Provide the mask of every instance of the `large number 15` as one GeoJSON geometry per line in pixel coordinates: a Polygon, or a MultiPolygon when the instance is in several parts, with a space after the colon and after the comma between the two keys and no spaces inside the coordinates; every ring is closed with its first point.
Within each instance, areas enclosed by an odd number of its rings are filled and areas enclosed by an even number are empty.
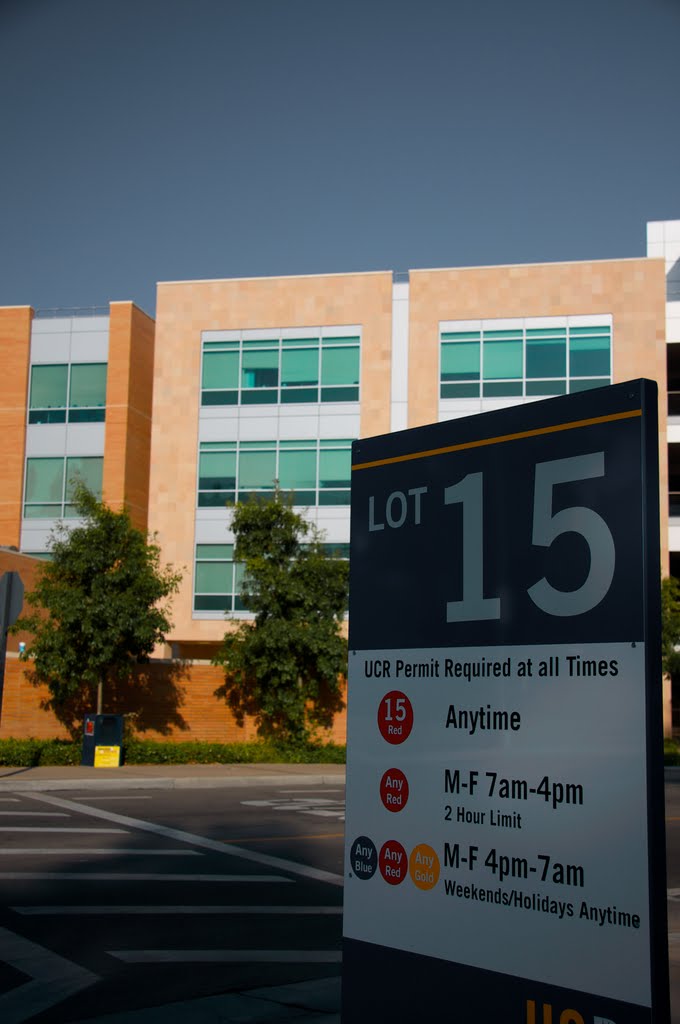
{"type": "MultiPolygon", "coordinates": [[[[603,451],[535,464],[532,543],[537,546],[550,547],[554,540],[565,533],[572,532],[581,535],[587,543],[590,554],[590,565],[586,578],[580,587],[571,591],[556,590],[544,577],[528,588],[528,594],[536,606],[549,615],[566,617],[585,613],[601,602],[610,589],[615,570],[615,547],[611,532],[603,518],[592,509],[582,506],[571,506],[553,514],[553,489],[556,485],[605,476],[603,451]]],[[[444,501],[446,505],[463,503],[463,600],[447,602],[447,622],[456,622],[501,619],[501,599],[483,596],[483,474],[479,472],[466,475],[459,483],[444,488],[444,501]]]]}

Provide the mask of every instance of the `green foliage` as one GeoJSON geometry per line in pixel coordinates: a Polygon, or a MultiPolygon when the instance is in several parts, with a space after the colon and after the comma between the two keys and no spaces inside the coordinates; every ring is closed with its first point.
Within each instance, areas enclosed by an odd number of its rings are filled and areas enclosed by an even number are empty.
{"type": "Polygon", "coordinates": [[[345,746],[333,744],[308,744],[303,747],[297,746],[291,747],[270,742],[220,744],[216,743],[196,742],[164,743],[144,740],[134,740],[125,745],[125,763],[130,764],[156,764],[160,765],[201,764],[331,763],[343,764],[345,760],[345,746]]]}
{"type": "MultiPolygon", "coordinates": [[[[175,743],[130,739],[124,745],[124,762],[129,765],[241,764],[292,763],[320,763],[345,764],[345,746],[336,744],[310,744],[292,747],[269,742],[224,744],[199,742],[185,742],[175,743]]],[[[0,739],[0,765],[18,767],[81,765],[82,743],[55,740],[19,739],[0,739]]]]}
{"type": "Polygon", "coordinates": [[[318,530],[293,511],[278,489],[272,501],[254,499],[234,505],[231,524],[235,539],[234,559],[246,565],[242,595],[245,606],[254,613],[254,621],[241,621],[235,629],[225,634],[223,646],[213,662],[225,668],[225,683],[216,693],[225,698],[240,724],[246,715],[254,717],[260,736],[304,744],[317,728],[329,728],[336,712],[342,708],[341,681],[347,666],[347,646],[340,629],[347,603],[348,569],[347,562],[327,557],[318,530]]]}
{"type": "Polygon", "coordinates": [[[664,762],[665,766],[671,766],[676,767],[680,766],[680,747],[677,740],[668,738],[664,738],[664,762]]]}
{"type": "Polygon", "coordinates": [[[171,625],[164,600],[177,591],[181,576],[169,567],[161,568],[159,548],[133,527],[126,511],[115,512],[97,499],[83,484],[76,484],[73,500],[77,514],[85,523],[71,530],[59,525],[51,541],[52,560],[43,562],[34,589],[25,599],[33,612],[18,619],[12,631],[26,630],[33,635],[24,657],[32,664],[27,674],[34,684],[46,684],[51,695],[45,705],[74,731],[84,709],[92,706],[93,692],[108,681],[115,683],[130,678],[134,663],[147,662],[156,644],[162,642],[171,625]]]}
{"type": "Polygon", "coordinates": [[[676,645],[680,645],[680,582],[674,577],[667,577],[662,580],[661,589],[662,635],[662,667],[665,674],[670,674],[680,671],[680,652],[676,651],[676,645]]]}
{"type": "Polygon", "coordinates": [[[81,761],[81,747],[74,743],[62,740],[12,739],[0,740],[0,765],[18,767],[79,765],[81,761]]]}

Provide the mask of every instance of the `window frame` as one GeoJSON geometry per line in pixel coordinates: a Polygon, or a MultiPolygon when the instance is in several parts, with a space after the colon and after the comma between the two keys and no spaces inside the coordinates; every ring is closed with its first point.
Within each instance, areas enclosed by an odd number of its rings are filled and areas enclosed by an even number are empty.
{"type": "MultiPolygon", "coordinates": [[[[478,402],[490,398],[539,398],[571,393],[593,387],[605,386],[611,383],[613,376],[613,317],[607,314],[600,316],[585,316],[526,318],[513,320],[441,321],[439,325],[439,402],[471,400],[478,402]],[[522,371],[520,376],[488,374],[488,359],[492,349],[486,345],[499,347],[505,341],[516,344],[521,339],[522,371]],[[593,347],[593,362],[606,350],[608,373],[572,373],[572,353],[577,343],[600,338],[606,342],[600,349],[593,347]],[[541,340],[548,344],[556,342],[562,346],[563,373],[547,372],[529,374],[528,365],[532,360],[532,348],[538,349],[541,340]],[[478,374],[473,373],[466,365],[475,362],[468,353],[456,380],[455,368],[451,364],[450,354],[456,344],[468,347],[476,344],[478,355],[478,374]]],[[[589,350],[583,345],[583,355],[589,350]]]]}
{"type": "Polygon", "coordinates": [[[360,391],[362,330],[358,326],[291,328],[258,331],[224,332],[224,338],[214,337],[221,332],[203,332],[201,345],[200,406],[202,410],[218,407],[260,405],[321,404],[333,402],[360,402],[360,391]],[[207,386],[206,365],[211,356],[237,355],[235,387],[207,386]],[[295,352],[313,354],[316,358],[316,380],[293,383],[286,380],[290,372],[286,367],[287,355],[295,352]],[[251,371],[244,365],[250,355],[258,353],[277,353],[270,369],[275,380],[260,384],[248,383],[245,374],[251,371]],[[340,352],[352,353],[347,379],[328,381],[328,376],[334,377],[333,366],[340,352]]]}
{"type": "Polygon", "coordinates": [[[108,376],[108,361],[95,360],[86,362],[32,363],[30,369],[27,421],[29,425],[44,425],[49,424],[106,422],[106,392],[108,376]],[[94,404],[77,405],[72,402],[73,384],[73,371],[87,367],[105,367],[102,402],[94,404]],[[65,370],[66,383],[64,402],[56,405],[41,405],[33,403],[34,375],[37,371],[60,368],[65,370]]]}
{"type": "MultiPolygon", "coordinates": [[[[78,517],[73,515],[73,507],[70,499],[72,491],[71,482],[75,475],[68,472],[69,462],[73,461],[98,463],[98,482],[91,488],[96,497],[101,500],[103,485],[103,456],[87,455],[82,456],[70,455],[68,456],[27,456],[24,465],[24,482],[22,504],[22,519],[31,521],[42,520],[72,519],[78,517]],[[59,500],[49,501],[37,501],[29,499],[30,476],[32,467],[31,463],[50,462],[55,464],[60,463],[61,467],[59,486],[59,500]],[[53,510],[49,514],[41,515],[33,515],[27,514],[28,510],[49,507],[53,510]]],[[[90,487],[92,481],[84,480],[90,487]]]]}
{"type": "MultiPolygon", "coordinates": [[[[298,452],[313,455],[315,477],[313,486],[281,486],[282,494],[292,494],[296,507],[314,507],[334,505],[341,507],[349,507],[351,492],[351,452],[352,438],[335,439],[309,438],[294,440],[285,439],[254,441],[199,442],[196,505],[196,509],[222,507],[228,503],[246,499],[251,493],[265,497],[272,496],[281,474],[281,456],[298,452]],[[210,479],[202,474],[202,456],[221,454],[228,456],[235,455],[234,487],[221,486],[207,487],[201,486],[202,479],[210,479]],[[257,485],[242,484],[242,465],[249,455],[273,455],[273,476],[257,485]],[[323,486],[321,476],[323,454],[332,452],[342,453],[347,461],[347,471],[346,484],[341,484],[338,477],[330,486],[323,486]]],[[[231,477],[224,477],[225,482],[231,481],[231,477]]],[[[219,477],[213,479],[218,483],[219,477]]]]}

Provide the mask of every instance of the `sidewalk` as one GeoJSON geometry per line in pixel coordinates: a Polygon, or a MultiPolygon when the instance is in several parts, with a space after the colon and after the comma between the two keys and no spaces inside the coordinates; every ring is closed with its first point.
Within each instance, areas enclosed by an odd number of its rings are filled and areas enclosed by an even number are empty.
{"type": "Polygon", "coordinates": [[[219,788],[229,786],[256,785],[273,782],[284,785],[295,784],[303,778],[306,784],[345,783],[345,766],[332,764],[278,764],[149,765],[125,765],[118,768],[100,768],[76,766],[17,768],[0,766],[0,790],[31,791],[126,788],[137,789],[219,788]]]}
{"type": "Polygon", "coordinates": [[[325,979],[269,988],[262,988],[219,996],[215,996],[78,1021],[72,1024],[282,1024],[340,1024],[340,988],[341,980],[338,976],[325,979]]]}

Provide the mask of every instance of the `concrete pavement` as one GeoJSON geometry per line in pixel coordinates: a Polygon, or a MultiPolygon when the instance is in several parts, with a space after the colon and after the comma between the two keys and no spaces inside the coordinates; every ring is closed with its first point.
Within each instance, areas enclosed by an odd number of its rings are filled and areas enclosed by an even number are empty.
{"type": "Polygon", "coordinates": [[[306,784],[334,783],[345,779],[345,766],[329,764],[278,764],[145,765],[126,765],[116,768],[98,768],[81,766],[49,767],[0,767],[0,792],[10,790],[23,791],[72,790],[85,788],[100,789],[126,788],[134,789],[215,788],[230,786],[257,785],[272,782],[283,785],[296,784],[302,777],[306,784]]]}
{"type": "MultiPolygon", "coordinates": [[[[129,789],[167,789],[212,788],[263,784],[294,785],[303,780],[306,785],[345,782],[345,765],[242,764],[238,765],[125,765],[118,768],[68,767],[0,768],[0,792],[67,791],[129,789]]],[[[340,1024],[340,977],[334,977],[275,987],[260,988],[91,1018],[72,1024],[340,1024]]]]}
{"type": "MultiPolygon", "coordinates": [[[[53,767],[22,768],[0,767],[0,791],[99,790],[124,788],[135,789],[212,788],[270,783],[293,785],[303,780],[309,785],[345,781],[345,765],[243,764],[239,765],[123,766],[119,768],[53,767]]],[[[83,1020],[73,1024],[280,1024],[340,1024],[340,977],[334,976],[325,979],[269,988],[261,988],[83,1020]]],[[[668,902],[669,954],[671,986],[672,1024],[680,1024],[680,890],[670,890],[668,902]]],[[[679,769],[666,769],[666,779],[679,781],[679,769]]]]}

